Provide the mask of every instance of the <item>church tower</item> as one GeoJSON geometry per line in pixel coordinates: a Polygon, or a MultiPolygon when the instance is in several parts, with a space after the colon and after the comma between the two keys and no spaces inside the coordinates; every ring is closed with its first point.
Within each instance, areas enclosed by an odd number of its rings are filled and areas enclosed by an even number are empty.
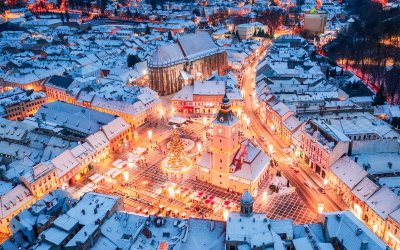
{"type": "Polygon", "coordinates": [[[239,120],[233,113],[231,109],[231,104],[226,94],[223,98],[219,112],[213,123],[212,153],[211,179],[213,184],[225,188],[229,188],[229,173],[232,172],[230,169],[233,159],[240,146],[238,132],[238,126],[239,120]]]}

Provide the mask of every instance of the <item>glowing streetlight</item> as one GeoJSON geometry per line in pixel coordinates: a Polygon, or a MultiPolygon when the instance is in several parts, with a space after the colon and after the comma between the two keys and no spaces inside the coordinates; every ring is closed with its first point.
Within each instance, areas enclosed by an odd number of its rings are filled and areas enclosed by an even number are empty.
{"type": "Polygon", "coordinates": [[[207,117],[203,117],[203,121],[205,128],[207,124],[207,117]]]}
{"type": "Polygon", "coordinates": [[[326,186],[328,184],[328,180],[325,178],[323,181],[324,186],[326,186]]]}
{"type": "Polygon", "coordinates": [[[269,144],[268,147],[269,153],[272,154],[274,149],[272,144],[269,144]]]}
{"type": "Polygon", "coordinates": [[[223,217],[225,221],[227,221],[229,216],[229,211],[226,209],[224,209],[223,213],[223,217]]]}
{"type": "Polygon", "coordinates": [[[318,213],[322,213],[324,210],[324,205],[321,201],[319,204],[318,202],[318,213]]]}
{"type": "Polygon", "coordinates": [[[168,189],[169,194],[171,199],[173,199],[175,196],[175,191],[173,187],[171,185],[168,189]]]}
{"type": "Polygon", "coordinates": [[[126,170],[123,174],[124,180],[127,182],[129,179],[129,172],[127,171],[126,170]]]}
{"type": "Polygon", "coordinates": [[[148,133],[148,137],[151,143],[152,136],[153,134],[152,130],[148,130],[147,135],[148,133]]]}
{"type": "Polygon", "coordinates": [[[238,112],[238,117],[240,118],[242,113],[241,109],[239,109],[238,112]]]}
{"type": "Polygon", "coordinates": [[[247,128],[248,129],[250,124],[250,120],[249,116],[246,120],[247,128]]]}
{"type": "Polygon", "coordinates": [[[262,201],[266,201],[268,196],[268,195],[267,191],[264,191],[262,195],[262,201]]]}
{"type": "Polygon", "coordinates": [[[201,142],[198,142],[197,145],[197,149],[200,154],[202,146],[201,142]]]}

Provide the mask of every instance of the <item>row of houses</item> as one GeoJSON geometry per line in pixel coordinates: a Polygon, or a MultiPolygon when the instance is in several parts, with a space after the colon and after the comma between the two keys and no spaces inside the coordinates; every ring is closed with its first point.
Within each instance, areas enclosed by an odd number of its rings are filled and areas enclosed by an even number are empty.
{"type": "Polygon", "coordinates": [[[400,149],[399,134],[391,125],[380,119],[379,112],[371,104],[372,96],[352,97],[338,87],[337,82],[341,81],[341,86],[360,80],[350,73],[342,74],[340,69],[335,68],[326,63],[323,57],[312,56],[313,48],[303,38],[284,36],[276,40],[266,58],[258,65],[256,80],[256,93],[259,116],[264,122],[266,128],[281,138],[296,157],[296,161],[303,161],[327,185],[325,189],[332,189],[342,196],[343,201],[349,206],[350,210],[393,249],[398,249],[400,240],[398,230],[400,226],[398,217],[400,205],[399,191],[400,180],[397,176],[399,172],[400,149]],[[322,72],[335,69],[340,76],[335,78],[322,72]]]}
{"type": "Polygon", "coordinates": [[[179,218],[150,216],[131,213],[124,211],[122,198],[108,195],[90,192],[85,194],[77,201],[72,199],[60,190],[56,190],[35,204],[36,208],[24,210],[11,220],[13,235],[1,245],[0,249],[17,249],[21,247],[35,249],[175,249],[196,249],[200,248],[221,250],[226,249],[300,249],[304,250],[313,249],[364,249],[385,250],[390,249],[350,212],[339,212],[319,214],[317,223],[311,223],[296,225],[289,219],[270,219],[263,214],[253,213],[253,199],[248,192],[241,196],[240,212],[229,212],[226,221],[218,221],[196,218],[183,219],[179,218]]]}
{"type": "Polygon", "coordinates": [[[344,202],[348,205],[350,209],[359,219],[363,221],[381,238],[393,249],[398,249],[400,246],[399,242],[400,238],[400,197],[388,187],[379,185],[372,180],[370,174],[361,166],[355,161],[348,156],[344,156],[335,162],[330,168],[327,178],[329,185],[337,194],[341,195],[344,202]]]}
{"type": "Polygon", "coordinates": [[[81,82],[69,76],[62,76],[54,75],[44,84],[45,90],[50,100],[59,100],[96,110],[102,112],[118,116],[123,118],[133,126],[138,127],[156,115],[161,113],[162,105],[156,92],[147,87],[141,87],[133,86],[129,87],[122,83],[117,81],[111,81],[104,85],[99,89],[95,91],[88,91],[91,87],[96,88],[96,84],[89,82],[81,82]]]}
{"type": "Polygon", "coordinates": [[[35,164],[30,160],[31,154],[26,154],[20,162],[16,165],[10,164],[7,168],[7,174],[17,173],[14,179],[9,179],[10,182],[3,182],[7,187],[3,191],[1,198],[1,211],[2,209],[0,228],[1,232],[9,233],[9,223],[11,218],[17,214],[23,209],[27,208],[39,198],[60,187],[65,189],[72,183],[77,181],[88,172],[90,167],[106,157],[122,143],[132,138],[132,126],[122,118],[66,103],[58,102],[54,102],[42,106],[39,110],[36,118],[32,118],[32,122],[28,120],[23,122],[15,122],[13,126],[28,126],[25,124],[30,124],[34,130],[43,135],[47,131],[51,131],[61,133],[63,129],[68,134],[75,133],[71,137],[63,136],[66,140],[78,139],[70,146],[57,151],[56,155],[50,156],[46,159],[40,160],[35,164]],[[31,161],[30,165],[25,167],[20,164],[26,161],[31,161]],[[35,122],[37,125],[33,126],[35,122]]]}

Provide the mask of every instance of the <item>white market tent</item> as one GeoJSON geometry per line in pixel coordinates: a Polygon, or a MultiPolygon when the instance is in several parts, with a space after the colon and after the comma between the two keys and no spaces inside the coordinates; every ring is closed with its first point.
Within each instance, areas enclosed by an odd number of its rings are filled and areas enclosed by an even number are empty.
{"type": "Polygon", "coordinates": [[[114,168],[109,169],[106,173],[106,175],[114,179],[115,178],[120,175],[122,175],[122,171],[118,169],[114,168]]]}
{"type": "Polygon", "coordinates": [[[120,163],[124,161],[120,159],[118,159],[111,164],[115,167],[119,166],[120,163]]]}
{"type": "Polygon", "coordinates": [[[105,181],[105,177],[104,176],[97,173],[89,177],[89,178],[92,182],[96,184],[101,183],[104,179],[105,181]]]}
{"type": "Polygon", "coordinates": [[[140,156],[146,152],[147,150],[147,149],[142,147],[138,147],[136,148],[131,152],[135,155],[140,156]]]}
{"type": "Polygon", "coordinates": [[[181,125],[185,122],[186,122],[186,118],[181,117],[177,116],[174,116],[170,118],[169,121],[171,123],[181,125]]]}

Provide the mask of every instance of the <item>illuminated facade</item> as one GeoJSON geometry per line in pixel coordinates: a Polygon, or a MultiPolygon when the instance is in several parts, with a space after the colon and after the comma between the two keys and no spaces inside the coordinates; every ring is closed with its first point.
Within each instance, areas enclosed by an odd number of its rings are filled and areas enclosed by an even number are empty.
{"type": "Polygon", "coordinates": [[[21,180],[24,184],[36,198],[40,198],[46,194],[54,190],[58,187],[58,177],[56,172],[56,168],[49,162],[46,162],[38,164],[32,168],[32,172],[24,175],[20,177],[21,180]]]}
{"type": "Polygon", "coordinates": [[[198,178],[203,181],[208,182],[216,186],[238,192],[250,191],[256,196],[258,188],[268,173],[269,163],[270,158],[250,140],[239,141],[239,119],[232,113],[230,101],[225,94],[222,102],[220,111],[213,123],[213,136],[211,146],[211,152],[205,152],[198,163],[198,178]]]}
{"type": "Polygon", "coordinates": [[[330,166],[344,155],[348,153],[349,147],[350,139],[339,131],[333,129],[327,124],[322,121],[313,120],[309,120],[302,131],[301,137],[302,145],[301,147],[305,155],[305,160],[312,170],[324,179],[330,166]]]}
{"type": "Polygon", "coordinates": [[[384,240],[393,250],[400,250],[400,209],[398,209],[390,215],[387,221],[386,226],[384,240]]]}

